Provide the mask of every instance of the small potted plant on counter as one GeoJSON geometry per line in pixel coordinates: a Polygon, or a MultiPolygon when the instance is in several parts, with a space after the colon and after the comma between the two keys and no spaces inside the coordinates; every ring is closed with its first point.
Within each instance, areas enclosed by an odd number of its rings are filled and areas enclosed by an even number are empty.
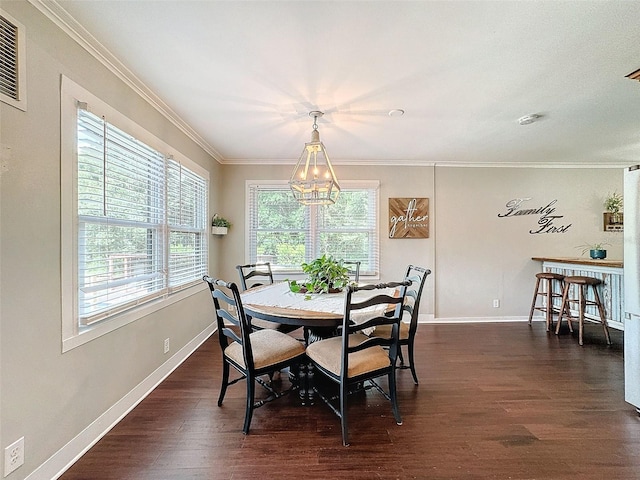
{"type": "Polygon", "coordinates": [[[212,217],[212,234],[221,235],[226,235],[228,232],[228,228],[232,225],[229,221],[223,217],[216,214],[212,217]]]}
{"type": "Polygon", "coordinates": [[[591,244],[585,244],[578,247],[578,248],[582,248],[582,252],[583,256],[588,250],[592,259],[606,259],[607,250],[603,247],[610,244],[603,242],[591,244]]]}

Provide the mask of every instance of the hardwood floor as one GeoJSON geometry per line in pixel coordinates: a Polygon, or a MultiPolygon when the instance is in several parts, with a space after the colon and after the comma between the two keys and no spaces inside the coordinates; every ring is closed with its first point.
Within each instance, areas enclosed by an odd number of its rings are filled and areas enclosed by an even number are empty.
{"type": "Polygon", "coordinates": [[[409,369],[399,371],[399,399],[404,425],[396,426],[389,403],[374,390],[353,397],[350,410],[350,447],[341,446],[339,419],[320,401],[312,407],[301,407],[293,394],[256,410],[249,436],[241,434],[245,396],[244,382],[229,388],[223,407],[217,407],[221,361],[216,335],[209,340],[61,477],[65,480],[90,479],[146,480],[203,479],[446,479],[509,479],[564,480],[640,479],[640,419],[634,408],[624,402],[622,332],[611,330],[613,346],[606,346],[601,328],[587,324],[583,348],[567,331],[559,336],[545,332],[544,322],[535,322],[533,326],[523,323],[445,325],[420,325],[417,340],[417,370],[421,385],[414,386],[409,369]]]}

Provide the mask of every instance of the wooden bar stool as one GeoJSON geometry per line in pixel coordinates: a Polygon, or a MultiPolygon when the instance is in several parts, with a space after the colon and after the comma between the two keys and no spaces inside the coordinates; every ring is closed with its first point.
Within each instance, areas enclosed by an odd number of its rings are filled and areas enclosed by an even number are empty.
{"type": "Polygon", "coordinates": [[[600,299],[597,288],[603,281],[596,278],[587,276],[566,276],[564,280],[564,288],[562,300],[561,311],[556,327],[555,333],[558,335],[563,317],[566,312],[569,329],[573,332],[570,309],[570,303],[574,302],[578,303],[579,339],[579,344],[583,346],[583,333],[585,320],[602,324],[608,345],[612,344],[611,343],[604,307],[600,299]],[[599,320],[592,319],[585,316],[586,306],[596,306],[598,310],[599,320]],[[572,285],[576,285],[578,290],[577,294],[577,298],[569,298],[569,292],[572,285]],[[587,300],[588,287],[591,287],[594,295],[594,300],[587,300]]]}
{"type": "Polygon", "coordinates": [[[554,298],[562,298],[564,275],[548,272],[536,273],[536,282],[529,317],[529,323],[531,326],[534,311],[538,310],[545,313],[546,325],[546,330],[549,332],[553,324],[553,313],[559,313],[558,307],[554,307],[554,298]],[[544,305],[536,306],[537,300],[539,296],[545,297],[546,301],[544,305]],[[554,289],[554,285],[560,285],[559,292],[554,289]],[[543,289],[539,288],[543,285],[543,289]]]}

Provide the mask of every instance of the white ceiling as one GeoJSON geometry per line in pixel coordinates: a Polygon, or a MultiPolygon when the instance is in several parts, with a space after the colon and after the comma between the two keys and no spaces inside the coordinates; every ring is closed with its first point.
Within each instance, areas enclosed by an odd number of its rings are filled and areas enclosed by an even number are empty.
{"type": "Polygon", "coordinates": [[[275,1],[109,1],[59,0],[55,2],[42,1],[49,9],[62,7],[93,36],[92,40],[76,25],[71,27],[97,48],[108,51],[129,70],[130,82],[153,93],[221,163],[294,163],[311,134],[312,120],[307,113],[317,109],[326,113],[319,123],[320,135],[334,163],[567,165],[580,164],[619,166],[640,163],[640,83],[624,77],[640,67],[640,1],[275,1]],[[519,125],[518,118],[533,113],[543,115],[540,121],[526,126],[519,125]],[[389,117],[390,109],[405,109],[404,117],[389,117]]]}

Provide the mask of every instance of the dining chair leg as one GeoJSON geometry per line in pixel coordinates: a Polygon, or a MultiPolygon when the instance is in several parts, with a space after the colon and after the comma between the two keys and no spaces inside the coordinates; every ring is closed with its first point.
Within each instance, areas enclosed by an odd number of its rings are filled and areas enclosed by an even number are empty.
{"type": "Polygon", "coordinates": [[[218,406],[222,405],[226,391],[228,386],[229,374],[229,370],[230,368],[228,363],[223,359],[223,363],[222,382],[221,388],[218,400],[218,406]]]}
{"type": "Polygon", "coordinates": [[[392,369],[388,376],[388,381],[393,412],[397,425],[402,425],[402,421],[398,405],[397,398],[396,377],[395,373],[395,369],[392,369]]]}
{"type": "Polygon", "coordinates": [[[348,424],[347,401],[348,389],[346,383],[348,382],[341,382],[340,389],[340,411],[341,425],[343,446],[349,446],[348,435],[348,424]]]}
{"type": "Polygon", "coordinates": [[[409,340],[408,349],[408,353],[410,365],[410,369],[414,380],[414,382],[417,386],[419,384],[415,367],[414,354],[414,340],[413,338],[409,340]]]}
{"type": "Polygon", "coordinates": [[[246,402],[245,423],[244,421],[243,433],[248,434],[252,418],[255,400],[255,380],[252,375],[247,375],[246,380],[247,387],[246,402]]]}
{"type": "Polygon", "coordinates": [[[401,366],[404,366],[404,358],[402,353],[402,349],[400,346],[398,349],[398,357],[401,366]]]}

